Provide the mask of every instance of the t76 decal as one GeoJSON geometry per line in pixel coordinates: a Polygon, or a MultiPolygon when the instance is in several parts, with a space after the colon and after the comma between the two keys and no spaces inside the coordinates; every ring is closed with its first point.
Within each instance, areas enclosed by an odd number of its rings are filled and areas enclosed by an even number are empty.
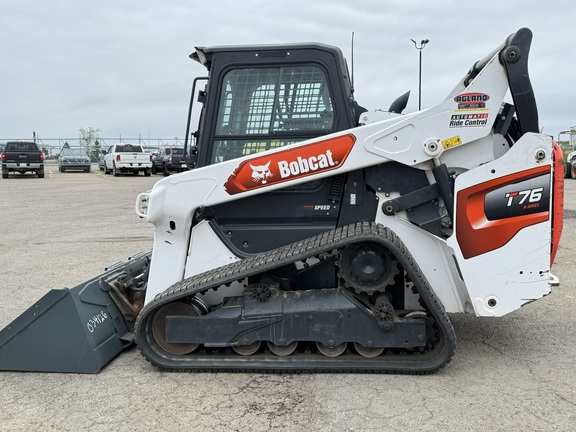
{"type": "Polygon", "coordinates": [[[486,194],[484,207],[486,218],[491,221],[536,213],[549,211],[550,199],[550,175],[548,174],[510,185],[507,185],[486,194]]]}

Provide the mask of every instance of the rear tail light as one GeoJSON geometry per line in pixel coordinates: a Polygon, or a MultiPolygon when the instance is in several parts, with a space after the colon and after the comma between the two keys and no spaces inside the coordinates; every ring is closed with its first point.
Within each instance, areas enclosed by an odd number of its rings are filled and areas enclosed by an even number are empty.
{"type": "Polygon", "coordinates": [[[150,162],[152,162],[153,158],[151,154],[150,155],[150,162]]]}
{"type": "Polygon", "coordinates": [[[44,160],[44,156],[43,152],[40,152],[40,161],[43,162],[44,160]]]}
{"type": "Polygon", "coordinates": [[[118,153],[116,156],[116,161],[120,161],[120,156],[118,153]]]}
{"type": "Polygon", "coordinates": [[[5,152],[2,152],[1,157],[2,161],[5,161],[6,159],[6,157],[5,152]]]}

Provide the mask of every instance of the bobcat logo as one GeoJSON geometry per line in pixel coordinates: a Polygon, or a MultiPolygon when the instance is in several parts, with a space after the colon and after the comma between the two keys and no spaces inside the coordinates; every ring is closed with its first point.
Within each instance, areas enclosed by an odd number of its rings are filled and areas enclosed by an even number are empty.
{"type": "Polygon", "coordinates": [[[263,165],[259,165],[257,166],[250,164],[252,170],[252,176],[253,182],[261,182],[261,184],[266,184],[268,178],[273,176],[269,168],[271,160],[267,164],[263,165]]]}
{"type": "MultiPolygon", "coordinates": [[[[242,160],[230,174],[223,186],[226,192],[231,195],[254,191],[261,188],[266,189],[284,183],[303,183],[310,176],[317,176],[327,177],[329,171],[340,169],[350,154],[356,141],[356,137],[351,133],[301,145],[300,144],[276,151],[271,151],[242,160]]],[[[353,169],[354,165],[349,168],[353,169]]]]}

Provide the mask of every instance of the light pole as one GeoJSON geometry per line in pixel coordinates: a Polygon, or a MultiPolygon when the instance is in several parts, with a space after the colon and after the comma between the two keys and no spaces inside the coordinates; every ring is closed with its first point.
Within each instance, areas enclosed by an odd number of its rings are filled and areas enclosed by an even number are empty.
{"type": "Polygon", "coordinates": [[[421,110],[421,87],[422,65],[422,51],[427,43],[429,43],[429,40],[427,39],[421,41],[420,46],[418,46],[416,41],[412,39],[410,40],[414,43],[415,47],[419,52],[419,108],[417,109],[421,110]]]}

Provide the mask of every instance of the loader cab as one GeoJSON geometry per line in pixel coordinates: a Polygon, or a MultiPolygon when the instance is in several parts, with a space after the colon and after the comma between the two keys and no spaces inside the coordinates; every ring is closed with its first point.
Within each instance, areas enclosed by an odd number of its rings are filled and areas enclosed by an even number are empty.
{"type": "MultiPolygon", "coordinates": [[[[191,165],[198,168],[273,149],[355,127],[361,110],[355,102],[348,69],[340,48],[313,43],[276,46],[229,46],[210,48],[198,48],[190,57],[205,66],[209,73],[204,90],[199,92],[198,100],[202,105],[198,128],[194,134],[197,152],[191,165]]],[[[243,257],[258,253],[335,228],[341,219],[342,197],[348,176],[336,176],[218,205],[204,211],[202,218],[210,220],[211,227],[226,246],[238,256],[243,257]]],[[[253,168],[258,176],[258,169],[266,170],[266,165],[253,168]]],[[[376,203],[372,203],[369,211],[373,214],[376,203]]]]}
{"type": "Polygon", "coordinates": [[[320,44],[296,44],[277,46],[229,46],[197,49],[190,57],[202,64],[208,69],[209,75],[205,90],[200,92],[199,100],[203,103],[198,129],[195,133],[197,153],[196,168],[283,146],[355,126],[357,114],[346,64],[341,51],[336,47],[320,44]]]}

